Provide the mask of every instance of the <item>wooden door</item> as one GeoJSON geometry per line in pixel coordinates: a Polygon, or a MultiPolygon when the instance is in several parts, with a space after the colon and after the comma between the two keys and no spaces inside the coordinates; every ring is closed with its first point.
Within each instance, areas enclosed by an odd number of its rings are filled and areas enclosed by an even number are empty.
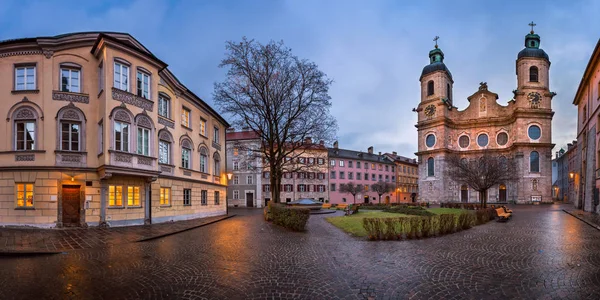
{"type": "Polygon", "coordinates": [[[254,200],[253,197],[253,193],[246,193],[246,206],[249,207],[253,207],[254,200]]]}
{"type": "Polygon", "coordinates": [[[503,184],[502,183],[499,187],[499,202],[506,202],[507,200],[507,193],[506,186],[503,184]]]}
{"type": "Polygon", "coordinates": [[[462,185],[461,188],[461,202],[468,202],[468,187],[466,185],[462,185]]]}
{"type": "Polygon", "coordinates": [[[80,202],[80,190],[79,186],[63,186],[62,191],[62,218],[63,226],[67,227],[78,226],[80,225],[80,209],[81,211],[80,202]]]}

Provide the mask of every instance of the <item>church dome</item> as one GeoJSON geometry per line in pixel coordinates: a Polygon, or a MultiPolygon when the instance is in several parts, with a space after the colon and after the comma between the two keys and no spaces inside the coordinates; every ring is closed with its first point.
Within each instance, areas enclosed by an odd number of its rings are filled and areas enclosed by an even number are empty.
{"type": "Polygon", "coordinates": [[[539,48],[540,44],[540,36],[532,31],[526,35],[525,40],[525,48],[518,53],[518,59],[525,57],[542,58],[549,60],[549,56],[547,54],[544,50],[539,48]]]}
{"type": "Polygon", "coordinates": [[[430,64],[425,66],[420,77],[420,80],[425,76],[436,71],[443,71],[447,73],[450,78],[453,78],[448,68],[443,62],[444,58],[444,54],[441,49],[438,48],[437,41],[437,36],[435,40],[436,42],[435,48],[429,52],[430,64]]]}

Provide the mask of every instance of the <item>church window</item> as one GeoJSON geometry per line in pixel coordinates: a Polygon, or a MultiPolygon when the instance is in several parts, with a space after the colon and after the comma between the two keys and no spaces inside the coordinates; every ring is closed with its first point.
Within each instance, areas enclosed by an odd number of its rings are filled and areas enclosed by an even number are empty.
{"type": "Polygon", "coordinates": [[[477,141],[479,146],[482,147],[484,147],[488,145],[488,135],[486,134],[480,134],[478,137],[477,141]]]}
{"type": "Polygon", "coordinates": [[[447,85],[447,99],[450,101],[452,101],[451,92],[451,88],[449,82],[447,85]]]}
{"type": "Polygon", "coordinates": [[[530,172],[540,172],[539,155],[540,154],[536,151],[532,151],[530,155],[530,172]]]}
{"type": "Polygon", "coordinates": [[[538,82],[538,68],[535,66],[531,66],[529,70],[529,81],[532,82],[538,82]]]}
{"type": "Polygon", "coordinates": [[[541,136],[541,131],[540,127],[536,125],[533,125],[529,127],[528,131],[528,135],[530,139],[534,140],[538,140],[541,136]]]}
{"type": "Polygon", "coordinates": [[[497,143],[499,146],[503,146],[507,144],[508,140],[508,134],[505,132],[500,132],[497,136],[497,143]]]}
{"type": "Polygon", "coordinates": [[[429,177],[433,177],[435,175],[434,170],[434,159],[433,157],[429,157],[427,162],[428,174],[429,177]]]}
{"type": "Polygon", "coordinates": [[[466,135],[464,135],[459,138],[459,146],[462,148],[467,148],[469,146],[470,142],[470,140],[468,136],[466,135]]]}
{"type": "Polygon", "coordinates": [[[427,84],[427,96],[430,96],[434,94],[434,83],[433,81],[429,81],[427,84]]]}
{"type": "Polygon", "coordinates": [[[431,134],[428,134],[426,138],[426,146],[430,148],[434,146],[436,141],[435,135],[431,134]]]}

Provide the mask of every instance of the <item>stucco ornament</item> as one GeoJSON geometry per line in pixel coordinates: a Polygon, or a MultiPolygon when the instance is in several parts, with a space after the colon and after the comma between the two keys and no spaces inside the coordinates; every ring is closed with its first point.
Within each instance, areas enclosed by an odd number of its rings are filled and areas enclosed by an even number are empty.
{"type": "Polygon", "coordinates": [[[487,110],[487,98],[484,96],[482,96],[479,100],[479,104],[480,112],[486,112],[487,110]]]}

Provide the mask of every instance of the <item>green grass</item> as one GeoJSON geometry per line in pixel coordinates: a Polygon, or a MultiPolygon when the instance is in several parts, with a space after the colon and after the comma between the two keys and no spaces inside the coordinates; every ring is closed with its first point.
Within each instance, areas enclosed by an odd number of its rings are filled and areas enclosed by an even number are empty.
{"type": "Polygon", "coordinates": [[[428,210],[436,214],[459,214],[468,210],[461,209],[445,208],[430,208],[428,210]]]}

